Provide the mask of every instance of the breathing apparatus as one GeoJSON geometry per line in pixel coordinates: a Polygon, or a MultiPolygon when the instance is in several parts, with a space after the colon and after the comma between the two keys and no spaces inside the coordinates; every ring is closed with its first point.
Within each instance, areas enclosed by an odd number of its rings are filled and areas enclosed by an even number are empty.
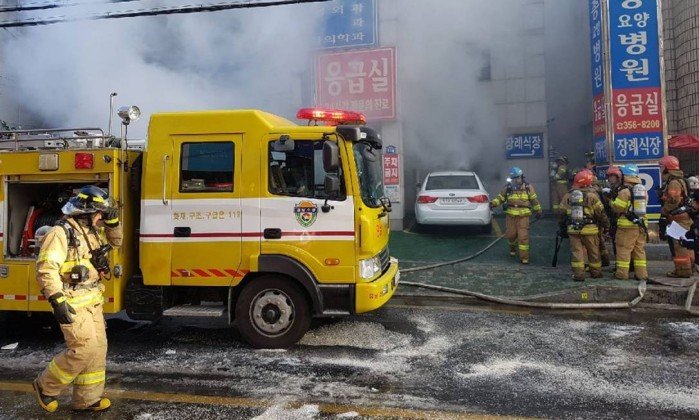
{"type": "Polygon", "coordinates": [[[582,191],[576,189],[571,192],[569,202],[571,207],[571,211],[570,222],[574,229],[578,230],[582,229],[585,223],[584,212],[584,195],[582,191]]]}

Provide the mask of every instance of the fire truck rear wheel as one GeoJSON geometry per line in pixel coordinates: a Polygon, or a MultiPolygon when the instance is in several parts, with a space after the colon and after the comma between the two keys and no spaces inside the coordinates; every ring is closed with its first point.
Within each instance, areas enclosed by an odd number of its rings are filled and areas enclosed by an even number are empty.
{"type": "Polygon", "coordinates": [[[291,279],[280,276],[269,275],[261,277],[253,280],[243,289],[236,304],[235,314],[236,324],[241,335],[248,343],[257,348],[288,348],[300,340],[310,327],[310,305],[302,289],[291,279]]]}

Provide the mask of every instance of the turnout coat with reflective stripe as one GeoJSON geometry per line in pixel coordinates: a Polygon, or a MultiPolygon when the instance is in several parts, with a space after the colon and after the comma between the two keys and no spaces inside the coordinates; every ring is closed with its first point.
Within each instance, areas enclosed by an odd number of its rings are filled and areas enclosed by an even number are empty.
{"type": "MultiPolygon", "coordinates": [[[[114,247],[120,247],[122,240],[122,232],[120,228],[90,228],[84,224],[72,218],[66,218],[67,221],[73,229],[74,234],[79,243],[77,247],[69,245],[69,239],[64,228],[60,226],[55,226],[51,228],[44,238],[37,261],[37,279],[43,294],[47,298],[56,293],[64,291],[64,283],[68,283],[71,270],[75,265],[82,265],[88,268],[89,274],[86,284],[99,282],[99,275],[90,261],[91,256],[90,247],[95,250],[101,246],[100,237],[114,247]]],[[[80,305],[79,301],[73,303],[80,305]]]]}
{"type": "Polygon", "coordinates": [[[609,220],[604,210],[604,206],[594,188],[585,188],[580,190],[584,193],[583,211],[586,224],[577,230],[570,222],[572,211],[572,207],[570,203],[570,197],[572,190],[565,195],[560,205],[561,213],[565,214],[567,227],[567,232],[570,234],[595,235],[599,234],[599,227],[605,229],[609,228],[609,220]]]}
{"type": "Polygon", "coordinates": [[[530,216],[533,211],[537,213],[542,211],[538,196],[532,185],[524,183],[518,188],[513,187],[509,188],[506,186],[492,202],[493,207],[497,207],[505,203],[507,204],[506,214],[513,216],[530,216]]]}

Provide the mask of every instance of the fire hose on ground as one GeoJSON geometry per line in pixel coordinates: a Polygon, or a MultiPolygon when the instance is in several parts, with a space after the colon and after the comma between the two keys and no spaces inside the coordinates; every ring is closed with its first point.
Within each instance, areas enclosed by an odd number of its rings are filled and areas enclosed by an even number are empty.
{"type": "MultiPolygon", "coordinates": [[[[544,302],[536,302],[513,299],[485,294],[464,289],[458,289],[434,285],[405,281],[400,282],[404,285],[472,297],[490,302],[514,306],[551,309],[618,309],[633,308],[644,298],[646,290],[646,281],[640,281],[638,285],[638,296],[632,300],[627,302],[593,303],[566,303],[544,302]]],[[[400,270],[401,274],[405,273],[429,270],[435,269],[440,267],[459,264],[476,258],[484,253],[494,246],[506,236],[502,234],[479,251],[471,255],[454,260],[422,266],[414,267],[400,270]]],[[[691,309],[693,299],[698,283],[696,280],[688,289],[688,293],[684,308],[687,313],[699,316],[699,311],[691,309]]],[[[535,220],[532,224],[536,223],[539,220],[535,220]]]]}

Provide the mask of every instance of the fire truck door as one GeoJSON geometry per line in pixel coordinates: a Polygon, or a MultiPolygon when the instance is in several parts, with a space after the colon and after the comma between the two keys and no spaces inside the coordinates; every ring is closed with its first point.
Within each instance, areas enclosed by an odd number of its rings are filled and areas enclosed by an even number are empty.
{"type": "Polygon", "coordinates": [[[172,194],[172,220],[173,234],[171,272],[172,285],[227,286],[243,277],[238,271],[241,261],[242,229],[241,186],[241,157],[242,135],[188,135],[173,137],[172,194]]]}

